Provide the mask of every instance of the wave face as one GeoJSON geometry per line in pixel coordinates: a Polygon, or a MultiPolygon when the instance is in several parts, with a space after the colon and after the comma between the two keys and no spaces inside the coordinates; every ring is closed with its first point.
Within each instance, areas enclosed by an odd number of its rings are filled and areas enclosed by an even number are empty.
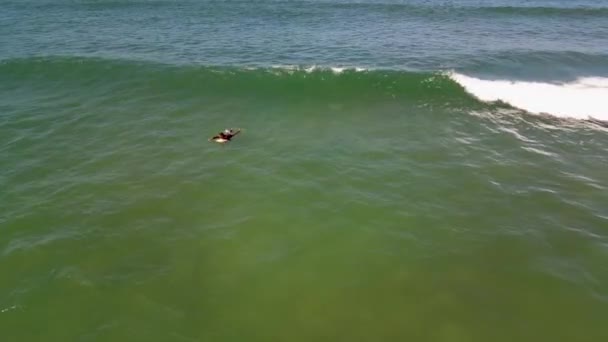
{"type": "Polygon", "coordinates": [[[491,104],[501,103],[535,114],[548,114],[566,118],[608,120],[608,78],[596,77],[586,77],[563,83],[483,79],[457,72],[420,72],[389,70],[368,70],[363,68],[278,66],[266,68],[246,68],[199,66],[173,66],[159,64],[84,58],[35,58],[3,61],[0,66],[3,77],[1,86],[8,88],[27,84],[35,88],[44,88],[50,85],[70,89],[93,85],[106,91],[120,93],[126,89],[132,91],[200,96],[243,96],[282,100],[299,100],[324,101],[334,99],[355,103],[384,100],[433,106],[451,106],[472,109],[479,105],[474,99],[491,104]]]}
{"type": "Polygon", "coordinates": [[[457,84],[444,75],[437,73],[430,73],[331,67],[317,67],[279,66],[264,68],[215,67],[207,66],[174,66],[158,64],[84,58],[37,58],[6,61],[0,65],[0,70],[3,74],[5,83],[18,84],[26,83],[36,87],[45,87],[51,84],[74,88],[86,84],[109,89],[140,88],[148,90],[180,93],[185,91],[202,95],[239,95],[262,96],[280,99],[307,98],[315,99],[338,98],[355,101],[381,99],[385,98],[435,102],[447,98],[466,100],[468,97],[457,84]]]}

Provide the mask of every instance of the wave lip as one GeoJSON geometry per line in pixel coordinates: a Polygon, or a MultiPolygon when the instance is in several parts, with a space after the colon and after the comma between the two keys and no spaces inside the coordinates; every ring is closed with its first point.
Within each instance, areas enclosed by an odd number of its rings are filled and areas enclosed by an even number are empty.
{"type": "Polygon", "coordinates": [[[458,83],[469,93],[480,100],[486,102],[495,102],[500,101],[534,114],[548,114],[564,118],[608,120],[608,78],[600,77],[591,77],[579,78],[573,81],[565,83],[549,83],[525,81],[495,80],[486,80],[454,72],[449,75],[451,79],[458,83]]]}

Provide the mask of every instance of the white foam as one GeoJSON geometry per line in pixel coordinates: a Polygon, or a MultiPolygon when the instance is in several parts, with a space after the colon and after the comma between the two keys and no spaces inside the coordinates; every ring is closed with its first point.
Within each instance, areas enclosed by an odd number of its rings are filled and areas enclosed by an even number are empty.
{"type": "Polygon", "coordinates": [[[462,85],[467,91],[482,101],[490,102],[501,101],[534,114],[545,113],[560,117],[583,119],[591,118],[608,121],[608,78],[593,77],[581,78],[569,83],[556,84],[536,82],[497,80],[484,80],[457,73],[450,73],[450,78],[462,85]]]}
{"type": "Polygon", "coordinates": [[[5,308],[1,310],[0,309],[0,313],[4,313],[18,308],[16,307],[18,306],[14,305],[13,306],[5,308]]]}
{"type": "Polygon", "coordinates": [[[303,71],[307,73],[311,73],[319,71],[330,71],[335,74],[340,74],[346,71],[350,71],[361,72],[368,71],[368,69],[360,67],[334,66],[325,67],[316,65],[305,66],[293,65],[272,65],[271,68],[272,69],[290,72],[299,71],[303,71]]]}

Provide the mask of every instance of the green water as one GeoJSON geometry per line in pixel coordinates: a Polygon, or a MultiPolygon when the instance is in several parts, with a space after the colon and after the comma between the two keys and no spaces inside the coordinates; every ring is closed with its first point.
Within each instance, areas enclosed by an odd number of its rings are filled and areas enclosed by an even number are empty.
{"type": "Polygon", "coordinates": [[[595,119],[606,119],[606,8],[603,1],[476,2],[471,0],[394,2],[311,1],[295,2],[267,1],[0,1],[0,166],[0,341],[434,341],[441,342],[608,341],[608,137],[605,123],[572,119],[597,114],[595,119]],[[241,127],[244,131],[223,147],[206,140],[226,127],[241,127]],[[560,113],[534,114],[537,104],[572,103],[560,113]],[[489,91],[504,102],[481,102],[478,90],[489,91]]]}
{"type": "Polygon", "coordinates": [[[514,340],[599,341],[606,337],[606,217],[606,134],[597,127],[540,118],[505,109],[478,105],[445,78],[395,75],[402,85],[431,83],[447,93],[430,107],[426,96],[387,97],[392,88],[379,89],[347,80],[351,77],[382,78],[376,74],[297,73],[278,76],[268,72],[225,76],[229,82],[259,77],[259,84],[278,82],[294,92],[290,97],[267,97],[262,86],[246,85],[221,95],[197,87],[200,97],[183,91],[192,85],[168,84],[173,68],[146,66],[116,85],[113,69],[81,82],[54,70],[57,65],[40,62],[49,73],[20,74],[20,86],[3,93],[2,146],[2,314],[2,333],[11,341],[64,340],[235,340],[347,340],[510,341],[514,340]],[[317,88],[297,79],[333,77],[364,95],[357,100],[347,90],[323,97],[317,88]],[[206,138],[225,126],[241,126],[245,131],[225,147],[209,143],[206,138]],[[64,87],[44,92],[60,79],[64,87]],[[145,81],[144,77],[161,78],[164,82],[145,81]]]}

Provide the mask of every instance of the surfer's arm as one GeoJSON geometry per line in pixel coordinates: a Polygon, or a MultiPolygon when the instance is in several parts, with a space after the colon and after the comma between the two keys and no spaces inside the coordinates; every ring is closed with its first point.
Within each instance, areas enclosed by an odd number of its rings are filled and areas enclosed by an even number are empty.
{"type": "Polygon", "coordinates": [[[241,131],[241,129],[239,128],[237,128],[232,135],[233,136],[234,136],[240,133],[241,131]]]}

